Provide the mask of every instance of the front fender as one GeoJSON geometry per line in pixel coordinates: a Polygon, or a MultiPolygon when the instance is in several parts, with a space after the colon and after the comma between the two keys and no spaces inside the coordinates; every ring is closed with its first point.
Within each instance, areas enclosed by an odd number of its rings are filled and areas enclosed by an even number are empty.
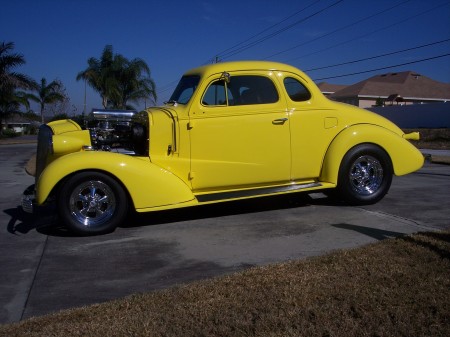
{"type": "Polygon", "coordinates": [[[79,152],[66,155],[57,159],[48,165],[42,173],[38,180],[36,188],[36,200],[38,205],[42,205],[46,200],[56,185],[64,178],[78,171],[89,170],[96,170],[103,171],[113,176],[123,184],[127,190],[137,210],[146,208],[163,207],[183,203],[196,200],[190,188],[180,179],[170,172],[150,162],[149,158],[139,157],[133,157],[117,153],[92,151],[87,152],[79,152]]]}
{"type": "Polygon", "coordinates": [[[325,156],[320,177],[320,181],[328,182],[336,184],[337,182],[339,169],[343,157],[350,149],[359,144],[366,143],[376,144],[385,150],[391,159],[393,166],[394,174],[399,176],[413,172],[421,168],[424,162],[424,158],[420,151],[408,141],[397,134],[385,128],[376,125],[366,124],[358,124],[345,129],[337,135],[330,145],[325,156]]]}

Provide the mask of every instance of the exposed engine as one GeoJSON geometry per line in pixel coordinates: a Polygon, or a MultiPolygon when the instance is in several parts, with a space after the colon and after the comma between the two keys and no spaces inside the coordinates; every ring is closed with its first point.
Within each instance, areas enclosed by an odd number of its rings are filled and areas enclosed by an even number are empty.
{"type": "Polygon", "coordinates": [[[140,123],[137,123],[134,119],[137,113],[136,111],[126,110],[92,110],[94,120],[87,128],[90,132],[91,140],[94,150],[103,151],[114,151],[140,155],[145,155],[147,152],[146,140],[148,139],[146,127],[140,123]]]}

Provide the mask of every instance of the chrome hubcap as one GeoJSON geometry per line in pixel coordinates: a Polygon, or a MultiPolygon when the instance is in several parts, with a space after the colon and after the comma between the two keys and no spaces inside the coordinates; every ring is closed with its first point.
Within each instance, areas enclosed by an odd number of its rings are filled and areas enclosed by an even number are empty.
{"type": "Polygon", "coordinates": [[[350,171],[349,176],[352,189],[356,192],[361,195],[370,195],[374,193],[378,190],[381,185],[383,178],[383,169],[381,163],[375,158],[369,155],[365,155],[358,158],[353,164],[350,171]]]}
{"type": "Polygon", "coordinates": [[[113,192],[109,186],[100,181],[87,181],[77,186],[73,191],[70,197],[69,202],[70,210],[72,215],[76,220],[78,222],[88,227],[94,227],[102,224],[109,220],[114,213],[116,206],[116,200],[113,192]]]}

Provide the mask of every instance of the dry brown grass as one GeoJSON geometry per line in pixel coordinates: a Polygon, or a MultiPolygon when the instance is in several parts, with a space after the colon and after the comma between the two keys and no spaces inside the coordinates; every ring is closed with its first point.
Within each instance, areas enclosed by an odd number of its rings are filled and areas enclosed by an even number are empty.
{"type": "Polygon", "coordinates": [[[407,133],[416,131],[420,132],[420,141],[410,141],[417,147],[423,149],[433,149],[446,150],[450,150],[450,128],[442,128],[440,129],[407,129],[403,131],[407,133]]]}
{"type": "Polygon", "coordinates": [[[384,241],[353,250],[335,252],[325,256],[252,269],[240,273],[157,292],[136,295],[108,303],[70,310],[43,317],[34,318],[16,324],[0,326],[0,336],[349,336],[450,336],[450,232],[428,232],[384,241]]]}

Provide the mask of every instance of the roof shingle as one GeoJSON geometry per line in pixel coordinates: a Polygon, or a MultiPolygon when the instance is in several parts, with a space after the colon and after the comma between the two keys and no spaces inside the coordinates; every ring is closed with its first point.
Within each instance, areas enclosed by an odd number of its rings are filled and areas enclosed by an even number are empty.
{"type": "Polygon", "coordinates": [[[412,71],[404,71],[406,72],[390,73],[377,75],[365,80],[346,87],[334,93],[329,97],[334,99],[346,97],[383,97],[385,98],[393,94],[397,94],[404,98],[413,99],[431,99],[450,100],[450,84],[436,81],[432,79],[412,71]]]}

